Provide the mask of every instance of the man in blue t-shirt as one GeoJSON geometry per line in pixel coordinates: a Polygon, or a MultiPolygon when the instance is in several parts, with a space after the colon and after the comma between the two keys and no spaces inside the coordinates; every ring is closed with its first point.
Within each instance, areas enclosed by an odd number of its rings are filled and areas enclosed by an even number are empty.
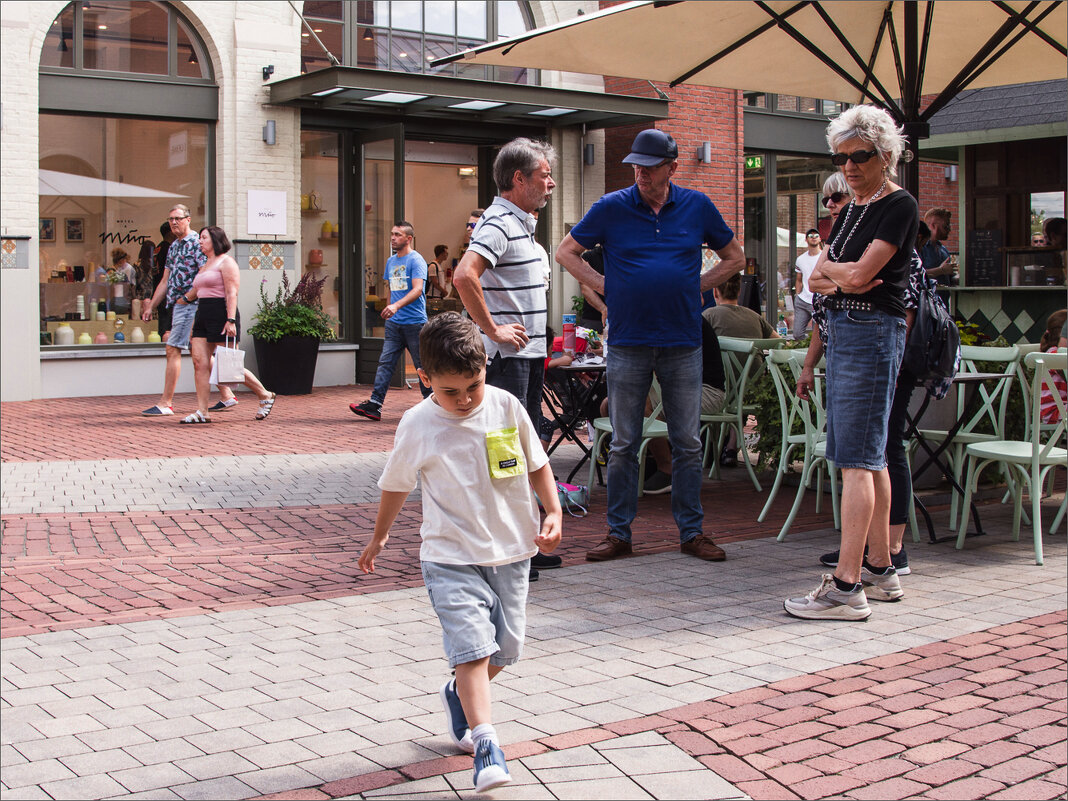
{"type": "MultiPolygon", "coordinates": [[[[421,368],[419,349],[419,332],[427,320],[424,288],[427,278],[427,265],[423,257],[413,249],[414,229],[410,222],[400,221],[391,228],[391,247],[393,254],[387,261],[384,275],[390,286],[390,303],[380,312],[385,324],[384,344],[378,364],[371,397],[366,402],[350,404],[350,410],[357,415],[376,421],[381,420],[381,408],[396,366],[406,348],[411,355],[415,368],[421,368]]],[[[430,389],[419,383],[424,398],[430,394],[430,389]]]]}
{"type": "Polygon", "coordinates": [[[638,449],[641,443],[646,400],[654,373],[659,381],[672,454],[672,511],[680,533],[681,551],[709,561],[722,561],[726,555],[703,530],[701,445],[699,436],[702,372],[701,293],[745,268],[744,250],[708,196],[670,182],[678,166],[678,148],[671,135],[653,128],[639,133],[624,162],[634,166],[635,186],[603,196],[570,231],[557,250],[556,259],[579,281],[604,294],[607,308],[607,363],[609,413],[614,431],[607,473],[609,531],[606,540],[586,554],[589,561],[604,561],[631,553],[631,524],[637,512],[638,449]],[[602,277],[582,259],[583,251],[602,244],[605,270],[602,277]],[[702,245],[713,248],[723,261],[702,276],[702,245]]]}

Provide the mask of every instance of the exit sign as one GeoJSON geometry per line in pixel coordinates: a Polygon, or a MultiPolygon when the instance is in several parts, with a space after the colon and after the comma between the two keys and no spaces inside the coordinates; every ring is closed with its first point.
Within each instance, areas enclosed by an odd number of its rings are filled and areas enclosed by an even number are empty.
{"type": "Polygon", "coordinates": [[[745,169],[762,169],[763,165],[763,156],[747,156],[745,159],[745,169]]]}

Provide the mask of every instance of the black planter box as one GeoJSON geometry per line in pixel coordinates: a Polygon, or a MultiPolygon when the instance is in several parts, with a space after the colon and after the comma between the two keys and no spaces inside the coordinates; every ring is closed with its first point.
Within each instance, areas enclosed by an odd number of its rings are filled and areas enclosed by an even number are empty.
{"type": "Polygon", "coordinates": [[[259,378],[267,390],[283,395],[311,394],[312,390],[320,339],[313,337],[285,336],[276,341],[269,342],[254,338],[259,378]]]}

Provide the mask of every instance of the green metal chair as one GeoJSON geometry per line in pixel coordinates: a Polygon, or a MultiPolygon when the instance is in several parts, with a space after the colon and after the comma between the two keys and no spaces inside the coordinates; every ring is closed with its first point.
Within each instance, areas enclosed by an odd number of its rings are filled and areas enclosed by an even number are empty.
{"type": "Polygon", "coordinates": [[[729,431],[735,430],[745,466],[754,485],[758,491],[762,489],[744,443],[744,430],[746,419],[756,408],[751,404],[745,404],[746,389],[766,370],[763,354],[765,350],[774,350],[781,347],[785,340],[779,338],[759,339],[741,339],[723,336],[719,341],[725,376],[725,405],[722,412],[711,415],[701,415],[701,435],[705,442],[704,461],[708,463],[711,455],[710,478],[719,478],[719,456],[729,431]],[[713,440],[716,448],[713,453],[713,440]]]}
{"type": "MultiPolygon", "coordinates": [[[[1031,519],[1036,564],[1043,565],[1043,552],[1041,514],[1042,482],[1055,467],[1068,467],[1068,450],[1065,436],[1068,413],[1064,399],[1055,391],[1053,395],[1059,414],[1059,422],[1046,432],[1041,422],[1040,403],[1031,403],[1029,438],[1025,441],[997,440],[968,444],[965,449],[967,464],[967,480],[960,527],[956,544],[957,549],[964,548],[971,498],[981,472],[990,464],[1004,464],[1019,481],[1009,481],[1014,499],[1013,538],[1018,541],[1022,511],[1023,488],[1027,488],[1031,502],[1031,519]]],[[[1043,382],[1052,387],[1051,370],[1065,371],[1068,366],[1068,353],[1049,354],[1029,353],[1024,361],[1036,371],[1031,384],[1031,398],[1039,398],[1043,382]]],[[[1050,528],[1051,535],[1064,519],[1068,497],[1067,493],[1050,528]]]]}
{"type": "Polygon", "coordinates": [[[774,484],[765,505],[757,520],[762,523],[771,507],[791,463],[800,455],[802,459],[801,478],[793,505],[777,539],[783,542],[798,512],[805,489],[811,485],[814,471],[816,473],[816,511],[820,511],[822,503],[824,466],[830,480],[834,523],[836,528],[840,528],[840,510],[838,499],[836,470],[826,458],[825,427],[826,419],[822,393],[822,380],[817,377],[815,387],[808,400],[803,400],[796,395],[795,388],[804,364],[806,351],[801,349],[778,349],[769,351],[766,364],[776,389],[779,403],[783,435],[779,464],[774,484]],[[797,422],[801,427],[801,432],[794,433],[797,422]],[[787,380],[787,372],[792,380],[787,380]]]}
{"type": "MultiPolygon", "coordinates": [[[[638,483],[638,497],[644,495],[645,468],[645,458],[651,439],[668,437],[667,423],[659,418],[663,410],[663,405],[658,381],[654,375],[650,391],[650,399],[653,405],[651,413],[643,419],[642,438],[637,457],[639,466],[638,483]]],[[[593,488],[597,466],[596,455],[600,453],[603,440],[612,434],[612,423],[608,416],[595,418],[591,423],[595,432],[595,437],[591,447],[591,455],[587,487],[593,488]]]]}
{"type": "MultiPolygon", "coordinates": [[[[996,347],[961,346],[962,356],[960,372],[980,373],[978,362],[994,363],[1001,372],[1010,375],[996,381],[991,388],[982,383],[975,389],[978,394],[977,407],[970,417],[961,427],[946,450],[944,456],[952,466],[958,485],[964,476],[964,449],[970,444],[1004,439],[1006,411],[1010,396],[1013,380],[1020,357],[1017,346],[996,347]],[[978,430],[988,425],[992,431],[986,432],[978,430]]],[[[945,430],[921,429],[920,434],[931,444],[941,443],[949,433],[945,430]]],[[[958,493],[951,493],[950,526],[957,525],[960,500],[958,493]]],[[[957,419],[965,414],[965,391],[957,391],[957,419]]]]}

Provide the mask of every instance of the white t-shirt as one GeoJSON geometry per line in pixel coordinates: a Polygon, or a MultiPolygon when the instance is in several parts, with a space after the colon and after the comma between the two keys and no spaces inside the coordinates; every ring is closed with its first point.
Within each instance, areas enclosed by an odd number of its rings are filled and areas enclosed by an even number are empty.
{"type": "Polygon", "coordinates": [[[549,463],[534,427],[519,400],[505,390],[486,385],[483,403],[466,416],[451,415],[436,404],[431,396],[405,412],[398,427],[393,450],[377,486],[382,490],[407,493],[416,487],[417,477],[422,479],[423,512],[420,560],[447,564],[494,565],[507,564],[531,557],[538,551],[533,541],[540,528],[538,506],[527,475],[549,463]],[[487,435],[498,435],[508,447],[491,460],[487,435]],[[510,474],[493,477],[490,472],[510,474]]]}
{"type": "Polygon", "coordinates": [[[802,292],[797,296],[802,300],[808,304],[812,304],[812,292],[809,286],[809,279],[815,267],[820,255],[819,251],[813,256],[806,251],[798,256],[795,263],[796,270],[802,275],[802,292]]]}

